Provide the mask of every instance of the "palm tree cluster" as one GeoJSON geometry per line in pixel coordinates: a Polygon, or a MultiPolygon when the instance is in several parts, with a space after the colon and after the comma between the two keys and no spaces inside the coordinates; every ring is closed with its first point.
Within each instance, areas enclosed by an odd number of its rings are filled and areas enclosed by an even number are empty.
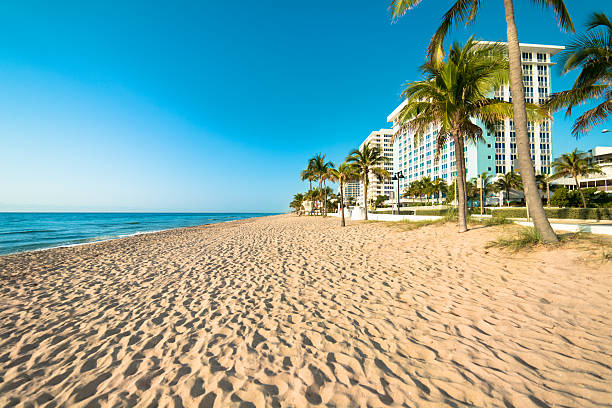
{"type": "Polygon", "coordinates": [[[440,178],[437,178],[433,180],[429,177],[424,177],[411,183],[404,189],[404,196],[407,197],[417,198],[421,199],[423,196],[427,201],[430,197],[433,205],[433,198],[436,197],[438,202],[441,202],[442,194],[446,194],[448,190],[448,186],[444,180],[440,178]]]}
{"type": "Polygon", "coordinates": [[[291,207],[299,211],[304,201],[311,201],[319,204],[319,213],[326,217],[328,208],[327,199],[332,193],[331,189],[325,185],[327,181],[338,182],[340,186],[338,200],[341,211],[341,225],[345,227],[344,209],[348,201],[344,195],[344,188],[346,183],[360,180],[364,188],[364,202],[367,202],[367,191],[371,176],[381,180],[391,176],[382,166],[389,161],[378,146],[371,147],[368,142],[359,149],[352,150],[346,158],[344,162],[337,167],[330,161],[326,161],[326,156],[320,153],[308,160],[308,165],[301,173],[301,181],[309,181],[309,190],[305,195],[300,195],[302,199],[297,206],[297,200],[292,201],[291,207]],[[312,182],[318,182],[319,188],[312,189],[312,182]]]}
{"type": "MultiPolygon", "coordinates": [[[[579,117],[573,127],[574,136],[579,136],[607,118],[612,109],[612,23],[604,13],[594,13],[587,25],[587,33],[577,38],[562,55],[563,73],[578,69],[582,69],[571,90],[553,94],[544,107],[526,103],[522,72],[521,55],[513,0],[504,0],[507,40],[507,45],[479,43],[470,38],[465,45],[452,44],[447,54],[443,47],[444,40],[453,27],[462,22],[469,24],[475,20],[484,0],[457,0],[444,15],[440,25],[433,35],[427,48],[428,61],[421,67],[422,80],[408,83],[402,95],[407,102],[399,115],[400,130],[396,133],[411,132],[417,143],[432,126],[438,126],[436,159],[448,139],[454,147],[456,173],[453,182],[457,190],[459,232],[466,231],[467,201],[476,194],[476,182],[466,180],[465,144],[482,141],[483,129],[473,122],[478,121],[489,131],[494,131],[495,125],[507,118],[512,118],[515,128],[519,173],[511,172],[502,176],[493,184],[489,175],[481,175],[484,190],[500,190],[505,192],[508,204],[510,190],[522,189],[537,231],[544,242],[558,242],[557,238],[545,214],[539,190],[546,188],[548,194],[550,178],[535,174],[531,153],[527,121],[550,118],[550,110],[566,108],[569,116],[575,107],[593,99],[603,101],[579,117]],[[513,97],[510,103],[491,98],[491,90],[509,84],[513,97]]],[[[342,184],[357,178],[362,181],[364,200],[367,204],[370,177],[386,178],[390,176],[382,166],[386,160],[379,150],[366,145],[360,150],[353,151],[345,161],[347,176],[333,175],[334,165],[324,164],[324,157],[312,158],[307,169],[302,172],[302,180],[311,182],[318,181],[320,190],[327,180],[338,180],[342,184]],[[312,159],[317,165],[311,167],[312,159]]],[[[577,181],[579,176],[591,173],[598,170],[570,155],[563,155],[553,166],[557,175],[571,176],[577,181]]],[[[436,192],[439,200],[448,187],[444,181],[425,178],[409,185],[404,194],[415,197],[433,197],[436,192]]],[[[573,24],[563,0],[532,0],[536,4],[553,9],[561,29],[574,32],[573,24]]],[[[392,18],[397,19],[423,0],[391,0],[390,9],[392,18]]]]}
{"type": "MultiPolygon", "coordinates": [[[[509,80],[513,99],[511,111],[515,127],[518,159],[525,197],[534,219],[534,225],[544,242],[557,242],[558,238],[552,229],[544,211],[537,187],[531,154],[527,123],[528,115],[525,98],[518,33],[515,21],[513,0],[504,0],[504,5],[507,33],[507,60],[509,65],[509,80]]],[[[450,95],[459,97],[449,109],[444,109],[436,99],[431,97],[437,92],[422,91],[421,104],[408,109],[405,119],[416,116],[430,103],[440,106],[430,111],[439,110],[443,115],[455,112],[456,116],[439,116],[445,128],[444,137],[452,137],[455,142],[456,153],[459,153],[457,145],[462,148],[465,141],[477,138],[478,133],[468,116],[461,116],[460,113],[470,114],[471,107],[469,101],[475,102],[475,98],[482,100],[469,84],[481,83],[480,92],[487,81],[489,86],[493,80],[500,80],[499,75],[495,74],[485,81],[481,78],[467,81],[470,75],[463,73],[463,80],[455,80],[450,75],[461,72],[450,68],[440,69],[440,74],[435,75],[430,67],[423,68],[427,80],[448,89],[450,95]],[[459,92],[451,93],[448,84],[455,82],[459,92]],[[463,89],[468,95],[462,96],[463,89]]],[[[469,24],[475,20],[484,0],[457,0],[444,15],[441,24],[432,37],[427,50],[431,65],[443,61],[443,41],[454,25],[463,22],[469,24]]],[[[457,180],[459,208],[459,229],[464,232],[467,228],[465,221],[467,185],[465,179],[463,151],[461,154],[456,154],[457,164],[457,180]]],[[[532,0],[544,7],[552,7],[557,17],[560,27],[565,30],[574,31],[573,24],[563,0],[532,0]]],[[[392,19],[398,18],[419,4],[423,0],[392,0],[390,6],[392,19]]],[[[478,102],[474,107],[477,113],[474,117],[488,113],[478,102]]],[[[499,109],[490,109],[498,115],[508,110],[499,105],[499,109]]],[[[428,121],[425,117],[434,118],[433,113],[423,115],[423,121],[429,124],[434,121],[428,121]]],[[[412,95],[413,101],[417,101],[416,95],[406,94],[407,100],[412,95]]],[[[500,74],[502,70],[493,65],[492,69],[500,74]]],[[[424,80],[420,88],[427,88],[424,80]]],[[[475,71],[476,76],[482,75],[475,71]]]]}
{"type": "MultiPolygon", "coordinates": [[[[447,57],[441,52],[435,55],[421,67],[423,80],[408,83],[402,95],[406,100],[406,104],[399,114],[400,129],[397,133],[408,132],[414,133],[416,142],[420,142],[427,131],[433,126],[440,127],[436,136],[436,160],[448,139],[452,140],[455,149],[459,232],[467,231],[467,201],[468,197],[464,151],[465,143],[470,142],[474,143],[483,140],[483,129],[474,123],[474,119],[479,120],[492,133],[500,121],[513,115],[511,103],[498,100],[489,96],[494,88],[502,85],[508,81],[508,64],[504,47],[499,44],[481,45],[471,38],[462,46],[457,43],[452,44],[447,57]]],[[[538,105],[526,104],[530,119],[536,120],[548,116],[538,105]]]]}

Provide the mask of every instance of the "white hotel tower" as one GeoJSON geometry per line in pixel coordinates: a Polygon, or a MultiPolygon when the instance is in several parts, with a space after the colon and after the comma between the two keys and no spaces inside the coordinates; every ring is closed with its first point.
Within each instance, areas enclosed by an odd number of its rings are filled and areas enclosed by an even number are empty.
{"type": "MultiPolygon", "coordinates": [[[[405,177],[399,182],[402,189],[412,182],[426,176],[432,179],[441,178],[451,183],[456,176],[456,165],[454,149],[454,143],[449,139],[440,151],[439,161],[434,160],[436,152],[436,136],[439,128],[432,125],[420,142],[415,143],[413,134],[398,134],[393,143],[393,172],[401,171],[405,177]]],[[[475,143],[467,142],[465,155],[468,181],[485,171],[495,176],[518,169],[515,165],[517,156],[514,126],[512,119],[506,119],[492,135],[483,128],[484,142],[475,143]]],[[[523,78],[527,102],[543,103],[551,91],[551,57],[565,48],[558,46],[527,44],[520,44],[522,55],[523,78]]],[[[549,174],[552,155],[551,144],[551,120],[545,120],[541,122],[529,122],[528,127],[532,158],[537,174],[549,174]]],[[[399,129],[398,116],[405,104],[405,100],[388,116],[387,121],[392,123],[394,132],[399,129]]],[[[511,102],[512,97],[509,85],[494,91],[494,97],[511,102]]]]}
{"type": "MultiPolygon", "coordinates": [[[[369,143],[370,148],[377,147],[379,148],[385,157],[389,158],[389,163],[383,166],[391,175],[394,167],[393,164],[394,150],[391,141],[394,131],[391,129],[381,129],[377,131],[372,131],[360,146],[358,150],[361,150],[365,144],[369,143]]],[[[387,195],[388,197],[392,197],[393,191],[393,183],[391,180],[379,181],[377,177],[371,172],[369,176],[368,195],[368,201],[372,200],[381,195],[387,195]]],[[[364,186],[362,180],[359,183],[359,196],[355,199],[360,206],[364,206],[363,190],[364,186]]]]}

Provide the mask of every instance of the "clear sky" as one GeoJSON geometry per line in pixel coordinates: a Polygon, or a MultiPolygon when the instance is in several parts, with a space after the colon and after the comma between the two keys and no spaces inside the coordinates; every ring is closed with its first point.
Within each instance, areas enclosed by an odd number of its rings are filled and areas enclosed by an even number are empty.
{"type": "MultiPolygon", "coordinates": [[[[0,2],[0,210],[197,211],[285,211],[292,195],[307,188],[298,177],[308,158],[320,151],[338,163],[372,131],[387,126],[386,116],[397,106],[403,83],[417,79],[427,43],[451,0],[427,0],[394,24],[389,19],[387,1],[364,0],[258,1],[88,1],[7,1],[0,2]]],[[[559,30],[552,11],[540,9],[527,0],[515,0],[520,42],[564,45],[571,37],[559,30]]],[[[502,0],[488,0],[474,25],[457,28],[449,38],[463,40],[472,34],[487,40],[504,40],[506,34],[502,0]]],[[[601,134],[608,122],[577,142],[568,134],[572,122],[557,114],[553,130],[554,156],[577,147],[585,150],[595,145],[612,145],[612,133],[601,134]]],[[[592,10],[612,14],[611,0],[565,0],[578,31],[582,31],[586,17],[592,10]]],[[[575,76],[562,77],[557,69],[552,80],[553,91],[569,87],[575,76]]]]}

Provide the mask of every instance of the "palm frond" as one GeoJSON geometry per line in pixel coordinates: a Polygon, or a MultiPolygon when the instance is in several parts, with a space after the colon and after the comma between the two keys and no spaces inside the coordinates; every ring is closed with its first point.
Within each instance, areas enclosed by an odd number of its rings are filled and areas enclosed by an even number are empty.
{"type": "Polygon", "coordinates": [[[575,32],[574,27],[569,12],[566,7],[563,0],[532,0],[533,3],[542,5],[544,7],[552,7],[557,17],[559,26],[566,31],[575,32]]]}
{"type": "Polygon", "coordinates": [[[611,30],[612,30],[612,23],[604,13],[594,12],[589,18],[586,25],[588,30],[590,30],[602,26],[604,26],[611,30]]]}
{"type": "Polygon", "coordinates": [[[588,110],[578,118],[572,127],[572,134],[577,138],[586,134],[594,126],[605,121],[610,114],[612,114],[612,100],[608,99],[595,107],[588,110]]]}
{"type": "Polygon", "coordinates": [[[409,10],[417,6],[422,0],[392,0],[392,1],[389,7],[390,13],[393,20],[394,20],[402,16],[409,10]]]}
{"type": "Polygon", "coordinates": [[[430,41],[427,51],[428,56],[433,56],[439,50],[443,43],[446,36],[453,26],[453,25],[465,20],[466,25],[473,21],[480,7],[482,0],[457,0],[444,15],[441,23],[430,41]]]}

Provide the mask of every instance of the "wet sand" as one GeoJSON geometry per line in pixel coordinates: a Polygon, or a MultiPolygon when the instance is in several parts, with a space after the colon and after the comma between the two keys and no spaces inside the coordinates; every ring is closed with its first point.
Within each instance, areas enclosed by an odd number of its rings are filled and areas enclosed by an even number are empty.
{"type": "Polygon", "coordinates": [[[585,263],[577,248],[513,254],[484,246],[500,235],[500,227],[475,229],[459,235],[453,225],[435,225],[407,232],[378,223],[353,223],[341,229],[337,220],[283,215],[143,235],[89,245],[0,257],[0,406],[150,407],[318,407],[612,407],[612,269],[608,263],[585,263]]]}

